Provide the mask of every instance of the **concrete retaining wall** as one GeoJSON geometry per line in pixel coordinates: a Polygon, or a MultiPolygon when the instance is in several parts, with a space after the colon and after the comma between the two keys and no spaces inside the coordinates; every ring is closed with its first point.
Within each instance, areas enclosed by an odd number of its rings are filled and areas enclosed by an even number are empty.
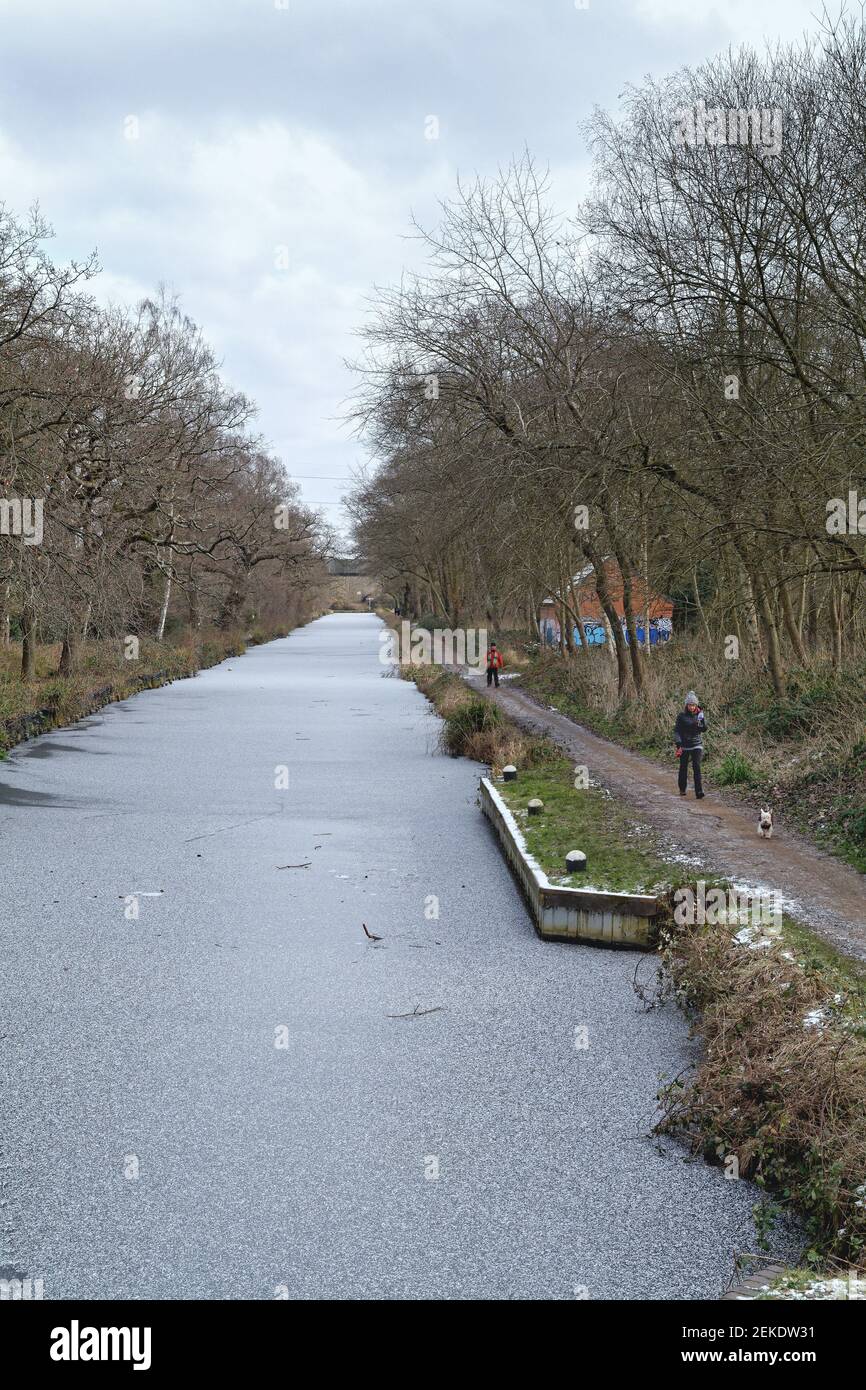
{"type": "Polygon", "coordinates": [[[511,868],[523,892],[540,935],[547,939],[586,940],[609,946],[625,946],[648,950],[652,946],[658,903],[654,896],[611,893],[551,885],[541,867],[528,852],[522,833],[513,815],[489,778],[480,781],[481,807],[493,826],[511,868]]]}

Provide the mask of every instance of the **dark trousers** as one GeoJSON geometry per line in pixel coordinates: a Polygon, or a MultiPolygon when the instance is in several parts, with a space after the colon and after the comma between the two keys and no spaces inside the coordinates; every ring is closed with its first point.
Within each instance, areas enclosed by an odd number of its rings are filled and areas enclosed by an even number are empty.
{"type": "Polygon", "coordinates": [[[688,777],[688,763],[691,758],[693,771],[694,787],[696,795],[700,795],[702,791],[702,781],[701,768],[702,750],[698,749],[682,750],[679,760],[678,783],[680,792],[685,793],[687,789],[688,777]]]}
{"type": "Polygon", "coordinates": [[[499,686],[499,672],[497,667],[489,667],[487,670],[487,687],[489,687],[493,682],[498,689],[499,686]]]}

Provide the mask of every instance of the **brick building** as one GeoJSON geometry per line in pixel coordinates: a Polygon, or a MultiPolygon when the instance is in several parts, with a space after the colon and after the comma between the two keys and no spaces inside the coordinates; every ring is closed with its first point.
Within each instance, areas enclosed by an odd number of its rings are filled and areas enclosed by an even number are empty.
{"type": "MultiPolygon", "coordinates": [[[[608,639],[607,624],[597,592],[594,572],[591,566],[587,566],[572,578],[565,598],[571,609],[579,613],[589,645],[604,645],[608,639]]],[[[669,640],[672,634],[673,602],[651,589],[648,596],[649,638],[651,646],[669,640]]],[[[543,599],[539,612],[539,632],[544,645],[559,645],[561,636],[560,621],[561,606],[556,594],[543,599]]],[[[613,603],[620,620],[623,633],[628,642],[624,613],[622,576],[615,561],[607,558],[604,562],[607,581],[613,603]]],[[[632,597],[638,641],[643,644],[645,640],[644,624],[647,605],[644,580],[635,574],[632,579],[632,597]]],[[[574,633],[574,646],[580,646],[580,634],[575,624],[574,633]]]]}

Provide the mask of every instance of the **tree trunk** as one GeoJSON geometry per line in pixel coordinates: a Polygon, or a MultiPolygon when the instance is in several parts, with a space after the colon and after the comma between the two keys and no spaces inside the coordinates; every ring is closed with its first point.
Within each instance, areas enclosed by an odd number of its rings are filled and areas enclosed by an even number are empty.
{"type": "Polygon", "coordinates": [[[172,587],[172,569],[170,568],[166,571],[164,590],[164,595],[156,635],[156,639],[159,643],[163,641],[170,602],[172,587]]]}
{"type": "Polygon", "coordinates": [[[579,599],[576,595],[575,600],[575,610],[573,614],[575,626],[578,633],[580,645],[581,654],[585,656],[589,654],[589,646],[583,621],[579,613],[579,599]]]}
{"type": "Polygon", "coordinates": [[[560,581],[560,610],[559,614],[561,630],[565,649],[569,655],[574,655],[575,649],[573,634],[573,626],[566,596],[568,594],[570,582],[566,576],[562,575],[560,581]]]}
{"type": "Polygon", "coordinates": [[[36,618],[32,607],[28,603],[24,608],[21,617],[22,643],[22,652],[21,675],[23,680],[32,682],[35,678],[36,636],[36,618]]]}
{"type": "Polygon", "coordinates": [[[778,699],[783,699],[786,692],[786,679],[781,654],[778,629],[771,602],[762,578],[756,574],[750,576],[765,634],[767,662],[774,691],[778,699]]]}
{"type": "Polygon", "coordinates": [[[780,589],[781,610],[785,627],[798,660],[801,665],[805,665],[807,660],[807,654],[801,638],[799,626],[794,614],[790,595],[787,584],[782,582],[780,589]]]}
{"type": "Polygon", "coordinates": [[[801,580],[799,600],[799,609],[797,619],[798,632],[802,642],[803,638],[805,619],[808,582],[808,575],[804,574],[801,580]]]}
{"type": "MultiPolygon", "coordinates": [[[[633,585],[631,567],[626,556],[614,538],[612,541],[614,554],[620,573],[626,629],[628,636],[628,651],[635,690],[639,696],[643,689],[643,660],[641,648],[638,643],[633,600],[633,585]]],[[[613,538],[613,530],[610,520],[606,517],[609,531],[613,538]]],[[[617,624],[617,629],[621,633],[621,625],[617,624]]]]}
{"type": "Polygon", "coordinates": [[[750,639],[757,651],[761,654],[761,647],[760,632],[754,587],[748,571],[744,568],[746,603],[747,625],[750,639]]]}
{"type": "Polygon", "coordinates": [[[819,616],[818,599],[814,581],[809,585],[808,594],[806,625],[807,638],[813,652],[817,650],[819,643],[819,616]]]}
{"type": "Polygon", "coordinates": [[[530,591],[527,596],[527,631],[531,639],[538,639],[540,634],[538,611],[539,607],[534,600],[533,595],[530,591]]]}
{"type": "MultiPolygon", "coordinates": [[[[171,598],[174,570],[174,552],[173,548],[175,512],[173,503],[170,512],[170,521],[168,534],[164,543],[164,552],[167,557],[167,564],[165,568],[165,579],[163,601],[156,636],[156,640],[160,642],[163,640],[171,598]]],[[[160,547],[158,547],[156,554],[159,560],[160,547]]]]}
{"type": "Polygon", "coordinates": [[[63,638],[58,669],[58,674],[63,677],[68,677],[74,674],[77,655],[73,641],[68,632],[63,638]]]}
{"type": "Polygon", "coordinates": [[[840,670],[842,663],[843,635],[844,615],[843,611],[844,597],[834,576],[831,582],[832,661],[835,669],[840,670]]]}
{"type": "Polygon", "coordinates": [[[621,571],[623,591],[623,603],[628,639],[628,645],[634,682],[637,693],[641,694],[643,690],[643,655],[638,641],[633,602],[633,589],[631,571],[626,561],[624,569],[623,562],[617,552],[617,558],[621,571]]]}
{"type": "Polygon", "coordinates": [[[643,616],[644,630],[644,651],[647,656],[651,653],[650,621],[650,592],[648,546],[648,529],[646,508],[643,507],[644,518],[643,535],[643,574],[644,596],[643,616]]]}
{"type": "Polygon", "coordinates": [[[190,576],[190,585],[187,598],[188,608],[188,620],[190,629],[194,634],[198,631],[201,625],[201,617],[199,603],[199,592],[193,576],[190,576]]]}
{"type": "Polygon", "coordinates": [[[631,696],[631,680],[628,653],[619,618],[611,597],[603,562],[595,548],[586,538],[582,537],[579,542],[581,549],[593,568],[599,601],[608,623],[610,633],[613,639],[617,667],[618,687],[618,696],[621,700],[631,696]]]}
{"type": "Polygon", "coordinates": [[[691,578],[692,590],[696,608],[702,623],[705,634],[708,638],[711,638],[711,632],[700,597],[696,568],[693,568],[691,578]]]}

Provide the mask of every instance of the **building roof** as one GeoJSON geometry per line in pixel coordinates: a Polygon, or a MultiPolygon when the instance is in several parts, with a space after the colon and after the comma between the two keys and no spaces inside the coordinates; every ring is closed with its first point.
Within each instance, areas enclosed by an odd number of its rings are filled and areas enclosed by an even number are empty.
{"type": "MultiPolygon", "coordinates": [[[[570,586],[577,599],[577,610],[582,620],[603,620],[603,611],[597,594],[592,565],[587,565],[571,578],[570,586]]],[[[648,605],[645,598],[643,578],[635,573],[632,577],[635,614],[640,615],[648,606],[650,619],[671,617],[673,613],[673,602],[666,597],[650,589],[648,605]]],[[[604,557],[604,564],[609,573],[611,595],[616,611],[621,618],[624,614],[622,580],[618,566],[612,557],[604,557]]],[[[542,600],[542,607],[554,606],[560,601],[559,594],[554,594],[542,600]]]]}

